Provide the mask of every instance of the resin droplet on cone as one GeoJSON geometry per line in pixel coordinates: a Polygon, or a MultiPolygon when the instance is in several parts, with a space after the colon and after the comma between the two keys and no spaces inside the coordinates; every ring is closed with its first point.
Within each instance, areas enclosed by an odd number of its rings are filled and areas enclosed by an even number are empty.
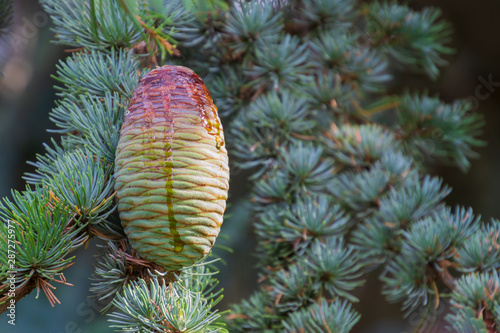
{"type": "Polygon", "coordinates": [[[207,255],[215,241],[221,226],[226,205],[229,175],[228,160],[221,123],[211,97],[201,78],[188,68],[177,66],[163,66],[148,73],[140,82],[133,95],[122,126],[115,161],[115,173],[118,208],[123,226],[133,248],[143,258],[171,270],[176,270],[193,264],[207,255]]]}

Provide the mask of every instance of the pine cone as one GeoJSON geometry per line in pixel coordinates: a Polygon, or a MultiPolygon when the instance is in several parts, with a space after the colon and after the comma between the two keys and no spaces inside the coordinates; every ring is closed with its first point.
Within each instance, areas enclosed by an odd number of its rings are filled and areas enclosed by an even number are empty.
{"type": "Polygon", "coordinates": [[[177,66],[163,66],[152,71],[142,78],[132,97],[121,131],[115,161],[115,172],[118,207],[122,224],[133,248],[140,256],[169,270],[177,270],[195,263],[207,255],[219,234],[227,199],[229,175],[228,160],[221,123],[211,96],[200,77],[188,68],[177,66]]]}

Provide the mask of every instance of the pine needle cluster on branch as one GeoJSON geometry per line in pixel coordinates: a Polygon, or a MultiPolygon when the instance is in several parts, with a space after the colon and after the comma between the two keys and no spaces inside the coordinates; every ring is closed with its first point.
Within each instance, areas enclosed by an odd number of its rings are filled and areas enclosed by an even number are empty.
{"type": "Polygon", "coordinates": [[[500,321],[496,302],[499,258],[495,256],[499,231],[496,222],[484,223],[467,208],[450,208],[443,202],[450,190],[439,178],[425,175],[428,161],[452,164],[466,171],[475,155],[474,148],[484,143],[478,139],[483,121],[465,100],[448,104],[424,91],[407,91],[396,97],[385,93],[395,71],[408,70],[436,79],[446,56],[454,51],[448,47],[452,30],[436,7],[416,11],[394,2],[379,2],[357,5],[349,1],[302,0],[285,2],[251,1],[237,3],[227,11],[221,7],[202,11],[194,5],[194,15],[178,15],[191,19],[174,21],[179,49],[188,59],[190,66],[206,73],[208,85],[221,112],[228,116],[230,153],[237,159],[237,167],[251,170],[252,194],[250,199],[256,220],[261,288],[235,308],[227,318],[232,331],[348,332],[360,318],[350,303],[358,301],[355,288],[363,284],[366,272],[377,269],[383,287],[381,291],[390,302],[401,302],[405,316],[423,307],[431,314],[441,303],[450,304],[451,313],[447,318],[451,331],[496,331],[500,321]],[[466,293],[468,284],[494,292],[466,293]],[[488,244],[477,241],[479,231],[488,244]]]}
{"type": "MultiPolygon", "coordinates": [[[[360,319],[352,303],[365,301],[357,297],[356,289],[362,285],[368,272],[377,269],[387,301],[401,303],[405,316],[422,308],[431,313],[442,303],[449,305],[447,320],[452,332],[497,332],[500,324],[499,289],[499,221],[484,222],[468,208],[447,206],[444,201],[450,190],[439,178],[425,174],[428,160],[451,164],[466,171],[478,145],[482,120],[465,100],[447,104],[426,92],[410,91],[395,96],[386,93],[395,71],[410,70],[436,79],[448,53],[451,30],[436,7],[417,11],[387,0],[361,4],[346,0],[235,1],[229,5],[223,1],[180,0],[135,2],[129,0],[75,1],[47,0],[41,1],[55,23],[56,42],[69,46],[75,52],[58,65],[59,99],[50,116],[56,133],[62,134],[61,143],[52,142],[33,164],[38,170],[25,176],[30,185],[23,193],[15,193],[0,206],[2,235],[16,232],[15,284],[18,297],[35,289],[44,291],[52,302],[58,302],[50,287],[52,282],[67,283],[62,271],[74,263],[70,253],[94,235],[107,240],[95,270],[93,290],[99,299],[108,300],[113,326],[120,331],[223,332],[227,328],[232,332],[349,332],[360,319]],[[223,318],[213,308],[221,298],[211,265],[198,265],[180,272],[163,272],[153,264],[139,259],[126,241],[115,211],[113,180],[114,157],[123,115],[141,74],[165,62],[191,67],[205,79],[221,115],[226,116],[227,145],[238,166],[250,171],[251,203],[258,242],[260,288],[223,318]],[[7,221],[14,221],[16,228],[10,228],[7,221]]],[[[10,276],[7,258],[2,258],[2,282],[10,276]]],[[[7,304],[9,285],[4,282],[1,301],[7,304]]],[[[8,237],[0,237],[0,247],[7,253],[8,237]]]]}
{"type": "Polygon", "coordinates": [[[116,149],[123,118],[140,77],[169,54],[177,54],[166,26],[172,20],[165,12],[166,4],[156,1],[137,3],[133,1],[66,1],[46,0],[40,2],[53,19],[56,42],[67,46],[72,54],[57,65],[58,97],[55,108],[49,113],[55,127],[48,130],[61,136],[60,143],[53,140],[32,164],[36,172],[24,175],[28,185],[24,192],[14,192],[0,204],[1,230],[0,245],[3,253],[12,253],[2,257],[0,305],[2,312],[14,301],[18,301],[33,290],[44,293],[53,306],[59,302],[53,283],[72,284],[64,278],[64,270],[76,263],[73,252],[94,236],[104,240],[98,257],[91,290],[98,299],[108,303],[103,310],[109,312],[112,327],[119,331],[226,332],[220,313],[213,307],[223,298],[214,275],[216,269],[212,261],[204,261],[182,271],[167,271],[162,267],[142,259],[132,249],[125,235],[116,211],[116,206],[113,175],[116,149]]]}

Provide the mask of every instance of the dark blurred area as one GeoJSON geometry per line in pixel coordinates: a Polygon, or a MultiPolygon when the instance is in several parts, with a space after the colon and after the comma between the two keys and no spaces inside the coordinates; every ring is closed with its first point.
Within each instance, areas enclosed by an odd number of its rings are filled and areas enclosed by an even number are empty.
{"type": "MultiPolygon", "coordinates": [[[[409,0],[409,5],[417,9],[430,5],[442,8],[445,18],[452,23],[454,30],[452,45],[457,52],[447,58],[451,65],[443,68],[439,80],[433,81],[421,75],[402,74],[396,77],[392,93],[396,93],[407,87],[416,91],[426,90],[448,102],[458,98],[469,98],[484,117],[486,123],[482,137],[488,145],[477,150],[481,158],[473,160],[469,171],[465,174],[456,168],[434,165],[432,170],[454,189],[447,199],[449,205],[470,206],[487,221],[491,218],[500,218],[500,206],[497,202],[500,194],[500,128],[500,44],[497,39],[500,34],[500,2],[492,0],[471,1],[461,0],[449,1],[409,0]]],[[[25,162],[34,160],[37,153],[44,154],[43,142],[49,143],[52,135],[45,130],[54,126],[49,119],[49,112],[54,105],[56,81],[50,76],[56,73],[56,62],[68,55],[61,46],[49,42],[54,38],[48,17],[35,0],[15,0],[15,15],[12,31],[0,45],[0,69],[4,76],[0,80],[0,197],[9,196],[11,189],[22,190],[26,187],[21,175],[34,169],[25,162]]],[[[62,304],[52,308],[42,292],[36,301],[36,291],[18,303],[16,309],[16,326],[7,325],[7,316],[0,317],[0,332],[110,332],[105,316],[100,315],[96,301],[89,298],[90,277],[94,269],[95,239],[87,248],[76,252],[75,265],[66,271],[65,277],[74,287],[59,285],[54,292],[62,304]]],[[[255,243],[247,209],[242,201],[249,189],[244,175],[233,172],[231,182],[229,218],[225,221],[222,232],[229,237],[221,242],[233,248],[234,254],[223,255],[227,265],[221,269],[219,277],[225,292],[225,302],[222,307],[248,296],[256,287],[255,259],[252,254],[255,243]]],[[[380,286],[374,276],[357,294],[364,301],[355,306],[363,317],[353,332],[371,333],[380,332],[410,332],[417,327],[417,317],[403,319],[399,305],[389,304],[380,294],[380,286]]],[[[438,323],[432,332],[446,331],[438,323]]]]}

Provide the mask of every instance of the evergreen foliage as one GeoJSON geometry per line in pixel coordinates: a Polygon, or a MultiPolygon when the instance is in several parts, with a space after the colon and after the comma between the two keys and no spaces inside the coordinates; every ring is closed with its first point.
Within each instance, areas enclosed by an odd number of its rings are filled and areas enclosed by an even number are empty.
{"type": "MultiPolygon", "coordinates": [[[[500,332],[499,243],[500,221],[484,222],[468,208],[446,206],[444,200],[451,190],[439,178],[425,174],[429,160],[447,163],[466,171],[478,145],[483,121],[464,100],[448,104],[423,92],[406,92],[396,96],[386,95],[394,71],[409,70],[435,78],[449,53],[450,27],[436,7],[417,11],[394,2],[378,1],[362,5],[346,0],[237,1],[229,5],[222,1],[143,1],[138,5],[128,0],[75,1],[45,0],[41,2],[54,21],[57,42],[75,49],[73,54],[58,65],[59,99],[50,116],[55,126],[54,132],[62,134],[61,144],[46,145],[47,152],[32,163],[38,170],[25,176],[30,186],[22,193],[15,192],[0,205],[1,235],[16,232],[16,289],[21,296],[34,289],[42,289],[53,303],[57,301],[49,286],[52,281],[64,283],[63,270],[72,264],[71,252],[95,235],[106,240],[96,266],[92,290],[100,300],[107,300],[113,327],[123,332],[156,331],[185,332],[349,332],[360,317],[351,304],[359,301],[355,289],[363,284],[367,273],[376,269],[388,302],[400,302],[405,316],[422,307],[430,314],[443,302],[451,306],[446,318],[453,332],[500,332]],[[126,241],[114,211],[112,171],[115,151],[123,116],[140,74],[166,62],[191,67],[205,79],[221,115],[225,116],[228,149],[238,167],[250,170],[251,203],[258,243],[260,288],[224,316],[214,308],[221,298],[210,262],[175,272],[166,272],[136,256],[126,241]]],[[[1,252],[8,253],[9,237],[0,237],[1,252]]],[[[7,258],[2,258],[2,282],[9,274],[7,258]]],[[[1,303],[8,301],[4,282],[1,303]]]]}
{"type": "Polygon", "coordinates": [[[174,54],[175,50],[169,42],[169,32],[161,31],[170,20],[164,11],[153,12],[159,5],[154,1],[137,6],[131,1],[48,1],[41,1],[45,9],[52,17],[57,38],[56,42],[72,47],[73,54],[58,65],[56,79],[60,84],[57,105],[49,116],[56,127],[51,131],[62,135],[60,144],[53,141],[32,165],[36,168],[35,173],[26,174],[25,179],[30,184],[23,193],[13,192],[11,199],[5,198],[0,205],[1,229],[0,245],[2,253],[11,254],[2,257],[0,308],[4,312],[12,297],[16,302],[34,289],[44,292],[52,305],[60,302],[52,290],[54,282],[70,285],[64,278],[64,270],[74,264],[72,252],[94,236],[104,239],[103,255],[98,257],[92,290],[98,298],[109,302],[104,311],[112,307],[117,311],[111,314],[113,327],[122,331],[174,330],[178,332],[226,332],[220,313],[214,307],[223,296],[206,263],[200,263],[184,272],[163,272],[160,267],[138,258],[129,246],[115,212],[113,173],[116,147],[124,114],[142,71],[150,69],[141,62],[156,61],[155,53],[174,54]],[[140,45],[147,42],[146,51],[140,45]]]}

